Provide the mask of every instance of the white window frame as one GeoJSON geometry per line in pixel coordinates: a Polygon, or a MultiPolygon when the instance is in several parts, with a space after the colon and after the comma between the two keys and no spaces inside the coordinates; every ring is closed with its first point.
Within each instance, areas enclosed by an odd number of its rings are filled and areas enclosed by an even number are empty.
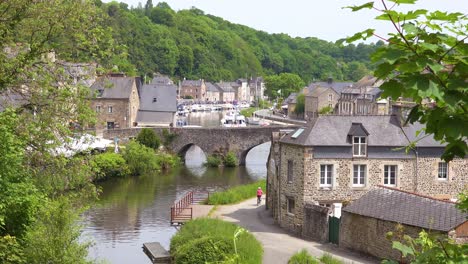
{"type": "Polygon", "coordinates": [[[352,181],[353,187],[364,187],[366,186],[367,170],[367,165],[365,164],[354,164],[353,166],[353,170],[352,181]],[[355,179],[357,179],[357,181],[355,184],[355,179]]]}
{"type": "Polygon", "coordinates": [[[113,106],[108,106],[108,111],[106,112],[110,113],[113,113],[113,106]]]}
{"type": "Polygon", "coordinates": [[[290,215],[295,215],[295,199],[292,197],[287,197],[287,213],[290,215]],[[290,201],[292,201],[293,205],[292,207],[290,201]]]}
{"type": "Polygon", "coordinates": [[[333,164],[321,164],[320,167],[320,187],[332,187],[333,185],[334,172],[333,169],[333,164]]]}
{"type": "Polygon", "coordinates": [[[438,180],[441,181],[447,181],[449,176],[449,167],[448,163],[444,162],[438,162],[437,177],[438,180]]]}
{"type": "Polygon", "coordinates": [[[353,136],[352,142],[353,146],[353,156],[356,157],[366,157],[367,155],[367,137],[357,136],[353,136]],[[359,154],[356,154],[356,147],[357,149],[357,153],[359,154]],[[358,142],[355,141],[357,140],[358,142]]]}
{"type": "Polygon", "coordinates": [[[384,165],[384,175],[383,184],[386,186],[395,187],[397,186],[397,182],[398,166],[396,165],[384,165]],[[392,174],[393,172],[393,177],[394,183],[391,183],[392,179],[392,174]]]}
{"type": "Polygon", "coordinates": [[[99,113],[101,112],[101,105],[97,105],[96,108],[96,112],[99,113]]]}
{"type": "Polygon", "coordinates": [[[333,101],[333,94],[328,94],[328,100],[329,102],[333,101]]]}

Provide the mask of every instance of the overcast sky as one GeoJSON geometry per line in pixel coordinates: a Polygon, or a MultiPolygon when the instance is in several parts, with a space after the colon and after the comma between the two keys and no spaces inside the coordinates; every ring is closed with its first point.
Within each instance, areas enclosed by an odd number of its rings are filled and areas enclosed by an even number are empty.
{"type": "MultiPolygon", "coordinates": [[[[206,13],[221,17],[229,21],[272,33],[286,33],[292,36],[309,37],[315,37],[330,41],[334,41],[351,35],[368,28],[376,28],[379,35],[384,36],[391,31],[391,27],[385,22],[378,22],[373,19],[378,13],[374,10],[367,10],[353,13],[348,9],[341,9],[345,6],[362,4],[371,0],[165,0],[174,10],[187,9],[194,6],[202,10],[206,13]]],[[[425,8],[423,9],[468,13],[468,0],[419,0],[416,8],[425,8]]],[[[119,0],[131,6],[137,6],[140,1],[144,7],[146,0],[119,0]]],[[[154,0],[152,4],[156,5],[160,1],[154,0]]]]}

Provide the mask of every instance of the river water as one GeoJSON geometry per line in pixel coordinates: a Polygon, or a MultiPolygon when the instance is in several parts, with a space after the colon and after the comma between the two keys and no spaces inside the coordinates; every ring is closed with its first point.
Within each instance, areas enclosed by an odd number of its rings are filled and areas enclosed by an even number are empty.
{"type": "MultiPolygon", "coordinates": [[[[199,147],[192,147],[186,154],[186,164],[167,173],[158,173],[121,179],[114,179],[101,183],[102,193],[98,202],[84,214],[84,223],[83,240],[90,240],[94,243],[89,253],[91,259],[105,260],[111,263],[151,263],[141,249],[144,242],[159,242],[168,250],[170,239],[175,233],[176,229],[170,226],[170,208],[175,200],[191,190],[203,190],[214,191],[237,185],[251,182],[266,177],[266,164],[270,143],[265,143],[253,149],[248,153],[245,167],[231,168],[207,168],[202,165],[206,157],[199,147]]],[[[219,125],[220,113],[207,113],[188,116],[189,124],[193,125],[212,126],[219,125]]]]}

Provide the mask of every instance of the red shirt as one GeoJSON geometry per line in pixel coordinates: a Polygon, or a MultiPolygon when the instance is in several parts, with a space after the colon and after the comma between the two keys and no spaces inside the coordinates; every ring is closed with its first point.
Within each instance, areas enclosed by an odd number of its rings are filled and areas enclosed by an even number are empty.
{"type": "Polygon", "coordinates": [[[261,189],[258,189],[257,192],[257,196],[262,196],[263,193],[261,189]]]}

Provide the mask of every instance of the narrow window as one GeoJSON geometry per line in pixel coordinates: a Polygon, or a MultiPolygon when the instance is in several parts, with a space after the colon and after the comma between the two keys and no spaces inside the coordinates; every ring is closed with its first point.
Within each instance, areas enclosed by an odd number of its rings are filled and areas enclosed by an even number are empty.
{"type": "Polygon", "coordinates": [[[438,165],[438,180],[447,180],[448,178],[448,164],[445,162],[439,162],[438,165]]]}
{"type": "Polygon", "coordinates": [[[287,204],[287,212],[290,214],[294,214],[295,208],[295,202],[294,198],[288,197],[287,204]]]}
{"type": "Polygon", "coordinates": [[[366,156],[366,137],[353,137],[353,156],[366,156]]]}
{"type": "Polygon", "coordinates": [[[112,113],[113,111],[113,106],[108,106],[108,113],[112,113]]]}
{"type": "Polygon", "coordinates": [[[157,98],[155,96],[153,99],[153,103],[157,102],[157,98]]]}
{"type": "Polygon", "coordinates": [[[385,165],[384,168],[384,185],[389,186],[396,186],[396,180],[397,166],[395,165],[385,165]]]}
{"type": "Polygon", "coordinates": [[[333,94],[329,94],[328,97],[328,101],[332,101],[333,99],[333,94]]]}
{"type": "Polygon", "coordinates": [[[293,162],[292,160],[288,160],[287,171],[287,179],[288,183],[291,183],[293,180],[293,162]]]}
{"type": "Polygon", "coordinates": [[[332,186],[333,170],[333,165],[320,165],[320,187],[330,187],[332,186]]]}
{"type": "Polygon", "coordinates": [[[96,107],[96,112],[99,113],[101,112],[101,107],[102,106],[98,105],[96,107]]]}
{"type": "Polygon", "coordinates": [[[363,187],[365,186],[366,170],[366,165],[354,165],[353,167],[354,171],[353,176],[353,187],[363,187]]]}

